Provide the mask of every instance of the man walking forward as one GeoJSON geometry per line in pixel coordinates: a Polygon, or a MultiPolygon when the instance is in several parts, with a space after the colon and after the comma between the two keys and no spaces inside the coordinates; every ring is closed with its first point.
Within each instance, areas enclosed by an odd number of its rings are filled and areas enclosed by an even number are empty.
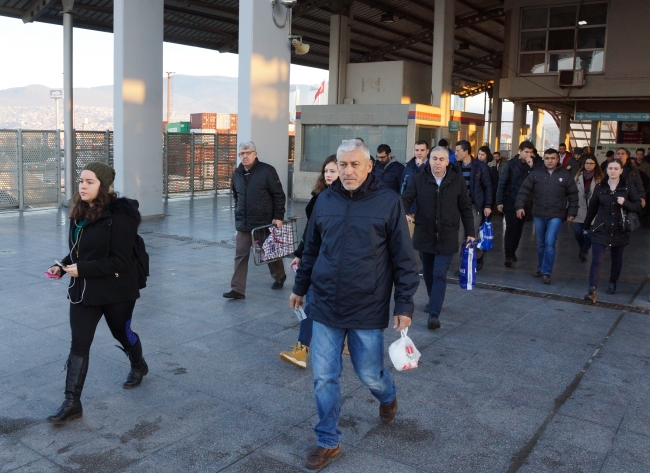
{"type": "Polygon", "coordinates": [[[342,434],[338,429],[342,401],[339,380],[342,370],[342,352],[346,334],[350,355],[356,374],[379,402],[379,415],[383,424],[390,424],[397,412],[397,389],[384,363],[384,330],[389,324],[391,290],[394,284],[394,329],[398,332],[410,325],[414,307],[413,300],[419,281],[405,214],[398,193],[380,185],[373,175],[369,151],[363,142],[354,139],[343,142],[336,151],[340,178],[319,196],[310,218],[303,258],[297,272],[290,302],[292,308],[299,308],[311,284],[314,298],[310,316],[313,320],[312,357],[315,396],[319,420],[314,429],[318,439],[316,448],[307,456],[306,466],[311,469],[320,469],[340,452],[339,443],[342,434]]]}

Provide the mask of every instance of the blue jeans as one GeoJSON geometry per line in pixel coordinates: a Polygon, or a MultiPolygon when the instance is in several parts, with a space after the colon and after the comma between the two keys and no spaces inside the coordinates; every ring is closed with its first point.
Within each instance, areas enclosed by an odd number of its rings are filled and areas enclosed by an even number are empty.
{"type": "Polygon", "coordinates": [[[429,253],[420,253],[423,266],[423,275],[429,298],[428,307],[429,315],[438,318],[440,314],[443,305],[446,289],[446,281],[447,273],[451,264],[453,255],[437,255],[429,253]]]}
{"type": "Polygon", "coordinates": [[[308,317],[300,322],[300,327],[299,331],[298,340],[303,346],[310,347],[311,344],[313,320],[309,317],[311,304],[313,303],[313,290],[311,285],[305,297],[305,306],[304,311],[307,316],[308,317]]]}
{"type": "Polygon", "coordinates": [[[577,223],[573,222],[573,228],[575,237],[580,249],[580,255],[581,255],[586,257],[591,247],[591,233],[584,233],[583,228],[583,223],[577,223]]]}
{"type": "Polygon", "coordinates": [[[370,390],[374,397],[382,404],[390,404],[395,398],[397,390],[390,374],[384,366],[384,334],[382,329],[368,330],[355,330],[329,327],[318,322],[313,322],[313,336],[311,349],[312,365],[314,376],[314,391],[319,420],[314,429],[318,439],[318,445],[327,448],[337,447],[342,434],[338,427],[342,402],[339,379],[342,372],[342,354],[345,336],[348,335],[348,346],[352,363],[358,377],[370,390]]]}
{"type": "Polygon", "coordinates": [[[552,274],[555,256],[556,243],[559,231],[562,224],[562,218],[556,218],[546,219],[537,217],[533,217],[537,242],[538,268],[542,273],[548,275],[552,274]]]}

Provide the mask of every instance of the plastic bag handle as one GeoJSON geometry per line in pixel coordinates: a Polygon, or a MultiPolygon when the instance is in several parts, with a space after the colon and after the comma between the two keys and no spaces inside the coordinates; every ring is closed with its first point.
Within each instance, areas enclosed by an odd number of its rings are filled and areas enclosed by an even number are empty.
{"type": "Polygon", "coordinates": [[[407,328],[401,330],[401,337],[407,337],[408,327],[405,327],[407,328]]]}

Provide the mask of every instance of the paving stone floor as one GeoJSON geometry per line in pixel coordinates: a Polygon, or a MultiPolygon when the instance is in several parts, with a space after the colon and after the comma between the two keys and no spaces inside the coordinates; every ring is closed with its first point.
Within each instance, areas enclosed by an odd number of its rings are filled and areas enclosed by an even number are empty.
{"type": "MultiPolygon", "coordinates": [[[[251,266],[246,300],[228,301],[220,296],[228,290],[232,270],[234,222],[228,196],[168,200],[165,219],[144,222],[141,229],[151,256],[151,277],[135,309],[133,328],[141,336],[150,372],[139,389],[125,390],[120,387],[128,371],[127,359],[117,348],[104,321],[97,330],[83,397],[84,417],[60,429],[43,421],[61,404],[69,337],[65,282],[44,279],[43,270],[66,253],[66,212],[55,209],[0,213],[0,471],[37,472],[303,472],[304,457],[314,445],[315,410],[311,369],[299,370],[280,361],[277,354],[296,342],[299,324],[288,306],[292,275],[282,291],[272,291],[267,268],[251,266]]],[[[586,292],[588,265],[578,261],[576,244],[567,226],[561,232],[553,286],[545,286],[530,276],[536,268],[532,225],[527,223],[516,269],[503,268],[500,237],[478,277],[479,282],[531,291],[535,294],[478,289],[469,293],[450,283],[441,319],[443,328],[434,332],[426,330],[424,283],[417,292],[414,324],[409,333],[422,354],[421,365],[412,372],[392,372],[399,389],[400,413],[389,427],[379,423],[377,403],[354,375],[348,357],[343,362],[342,455],[323,472],[650,472],[650,331],[647,277],[650,254],[650,230],[636,231],[626,252],[619,294],[600,298],[623,306],[623,310],[564,301],[557,295],[580,298],[586,292]]],[[[293,204],[289,212],[301,215],[305,204],[293,204]]],[[[396,338],[396,333],[386,330],[386,347],[396,338]]],[[[494,219],[497,234],[503,230],[500,220],[494,219]]]]}

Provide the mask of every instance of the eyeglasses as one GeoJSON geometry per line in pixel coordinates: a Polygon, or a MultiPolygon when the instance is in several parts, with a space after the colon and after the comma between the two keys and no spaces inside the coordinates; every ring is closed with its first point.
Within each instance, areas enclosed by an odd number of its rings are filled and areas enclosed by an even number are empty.
{"type": "Polygon", "coordinates": [[[238,153],[239,157],[242,157],[250,155],[253,153],[255,153],[255,151],[243,151],[238,153]]]}
{"type": "Polygon", "coordinates": [[[586,163],[585,161],[585,166],[590,165],[591,165],[595,166],[596,164],[596,163],[591,161],[587,161],[586,163]]]}

